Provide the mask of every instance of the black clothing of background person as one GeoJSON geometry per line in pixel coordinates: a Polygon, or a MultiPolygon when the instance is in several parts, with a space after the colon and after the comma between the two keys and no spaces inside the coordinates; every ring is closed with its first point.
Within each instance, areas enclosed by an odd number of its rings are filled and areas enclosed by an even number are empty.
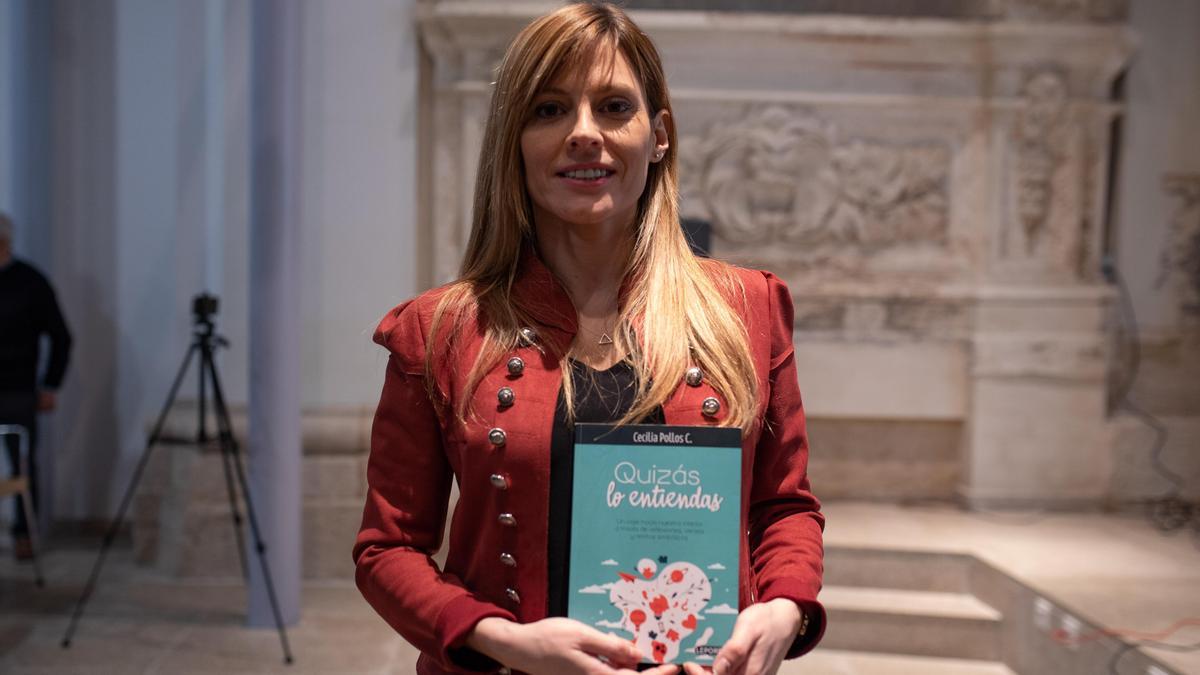
{"type": "MultiPolygon", "coordinates": [[[[54,390],[59,387],[66,371],[71,343],[71,336],[61,313],[53,290],[46,278],[31,265],[12,258],[7,264],[0,263],[0,424],[20,424],[30,431],[30,489],[36,504],[36,464],[33,451],[36,437],[36,418],[39,405],[39,391],[54,390]],[[49,337],[50,351],[45,374],[39,383],[38,376],[41,338],[44,334],[49,337]]],[[[23,509],[17,508],[13,532],[14,538],[26,538],[27,528],[23,509]]],[[[18,444],[16,437],[6,438],[11,466],[16,467],[18,444]]]]}

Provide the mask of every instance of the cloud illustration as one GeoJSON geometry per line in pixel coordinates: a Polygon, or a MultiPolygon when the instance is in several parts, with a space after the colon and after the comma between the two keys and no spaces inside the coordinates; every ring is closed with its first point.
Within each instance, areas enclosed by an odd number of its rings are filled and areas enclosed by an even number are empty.
{"type": "Polygon", "coordinates": [[[592,585],[579,589],[578,593],[585,594],[607,594],[613,585],[614,584],[610,582],[602,585],[592,585]]]}
{"type": "Polygon", "coordinates": [[[601,565],[608,566],[617,566],[619,565],[618,561],[610,558],[602,562],[601,565]]]}
{"type": "Polygon", "coordinates": [[[725,566],[719,563],[715,563],[708,566],[707,569],[714,570],[726,570],[725,566]]]}
{"type": "Polygon", "coordinates": [[[610,621],[606,620],[600,620],[594,624],[595,626],[609,628],[620,629],[624,629],[624,625],[619,622],[610,621]]]}
{"type": "Polygon", "coordinates": [[[705,614],[737,614],[738,610],[725,603],[706,609],[705,614]]]}

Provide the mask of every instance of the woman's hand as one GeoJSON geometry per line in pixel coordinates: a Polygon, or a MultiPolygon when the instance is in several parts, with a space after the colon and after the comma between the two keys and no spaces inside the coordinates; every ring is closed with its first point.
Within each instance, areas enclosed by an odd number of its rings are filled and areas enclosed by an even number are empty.
{"type": "MultiPolygon", "coordinates": [[[[751,605],[739,614],[731,637],[718,653],[713,666],[713,675],[774,675],[795,638],[802,622],[802,615],[797,605],[791,600],[780,598],[771,601],[751,605]]],[[[685,668],[686,675],[705,675],[705,669],[694,663],[686,663],[685,668]]]]}
{"type": "MultiPolygon", "coordinates": [[[[546,674],[633,675],[640,656],[637,650],[629,641],[599,631],[578,621],[564,618],[549,618],[527,624],[520,624],[496,617],[487,617],[478,622],[467,640],[467,645],[514,670],[536,675],[546,674]]],[[[642,675],[671,675],[680,671],[678,665],[666,664],[647,671],[643,671],[642,675]]]]}

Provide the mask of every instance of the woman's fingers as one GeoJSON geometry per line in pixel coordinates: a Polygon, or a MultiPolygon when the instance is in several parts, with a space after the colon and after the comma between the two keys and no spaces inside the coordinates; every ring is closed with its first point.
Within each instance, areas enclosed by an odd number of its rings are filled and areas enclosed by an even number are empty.
{"type": "Polygon", "coordinates": [[[746,661],[753,648],[759,632],[752,627],[753,619],[744,612],[735,624],[734,630],[730,638],[720,650],[714,662],[713,675],[739,675],[744,672],[746,661]]]}
{"type": "Polygon", "coordinates": [[[581,623],[578,646],[587,653],[604,657],[615,667],[627,666],[636,664],[641,655],[635,646],[625,639],[603,633],[581,623]]]}
{"type": "Polygon", "coordinates": [[[684,671],[685,675],[708,675],[712,668],[707,669],[705,667],[693,662],[686,662],[684,665],[684,671]]]}

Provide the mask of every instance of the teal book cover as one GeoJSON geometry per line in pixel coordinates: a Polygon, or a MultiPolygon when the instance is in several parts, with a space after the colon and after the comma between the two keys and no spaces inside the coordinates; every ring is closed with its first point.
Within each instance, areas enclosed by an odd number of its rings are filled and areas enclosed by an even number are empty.
{"type": "Polygon", "coordinates": [[[739,513],[741,482],[741,441],[739,429],[658,425],[612,425],[580,424],[576,426],[567,616],[633,642],[641,651],[645,663],[694,662],[708,666],[730,636],[738,613],[739,513]]]}

